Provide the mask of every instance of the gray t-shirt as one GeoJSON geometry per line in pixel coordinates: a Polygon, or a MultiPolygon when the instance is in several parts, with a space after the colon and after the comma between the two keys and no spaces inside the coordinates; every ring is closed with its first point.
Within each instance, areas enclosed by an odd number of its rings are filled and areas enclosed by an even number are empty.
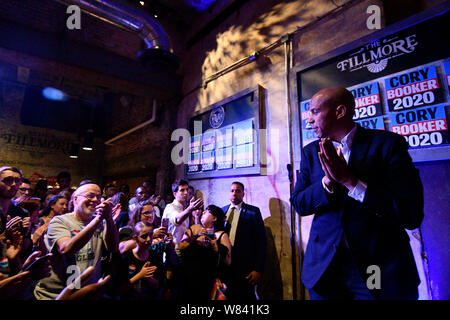
{"type": "Polygon", "coordinates": [[[94,271],[86,284],[97,282],[101,275],[101,266],[102,248],[105,236],[105,223],[101,222],[91,238],[81,250],[76,253],[71,257],[63,257],[55,246],[57,241],[64,237],[74,237],[88,224],[76,219],[74,212],[66,214],[54,217],[49,224],[47,233],[44,237],[44,241],[48,251],[53,253],[54,257],[52,264],[52,269],[50,277],[42,279],[37,285],[34,292],[36,299],[43,300],[55,299],[64,288],[70,283],[74,281],[77,275],[81,273],[90,266],[94,266],[94,271]]]}

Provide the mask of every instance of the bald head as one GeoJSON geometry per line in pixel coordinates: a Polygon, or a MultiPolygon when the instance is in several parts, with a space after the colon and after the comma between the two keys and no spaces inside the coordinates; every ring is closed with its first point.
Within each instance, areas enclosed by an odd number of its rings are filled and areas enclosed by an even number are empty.
{"type": "Polygon", "coordinates": [[[310,117],[309,119],[310,127],[319,138],[331,138],[332,140],[339,141],[354,127],[353,117],[355,105],[353,95],[346,89],[342,87],[332,87],[330,88],[322,89],[312,97],[310,105],[310,117]]]}
{"type": "Polygon", "coordinates": [[[342,105],[346,107],[347,111],[345,117],[349,118],[353,117],[355,105],[355,101],[353,96],[350,91],[343,87],[338,86],[336,87],[332,87],[323,89],[316,93],[313,97],[313,99],[317,99],[319,103],[329,107],[336,107],[342,105]]]}
{"type": "Polygon", "coordinates": [[[88,183],[80,186],[74,191],[72,197],[78,196],[78,195],[86,193],[87,190],[90,190],[95,189],[96,191],[101,189],[100,188],[97,184],[92,183],[88,183]]]}

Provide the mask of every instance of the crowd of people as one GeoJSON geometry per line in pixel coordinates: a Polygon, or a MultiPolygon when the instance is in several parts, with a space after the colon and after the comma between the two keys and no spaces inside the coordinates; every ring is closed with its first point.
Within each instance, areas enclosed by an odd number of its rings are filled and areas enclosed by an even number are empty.
{"type": "MultiPolygon", "coordinates": [[[[229,204],[221,208],[211,203],[205,207],[202,198],[196,196],[188,181],[176,179],[171,188],[172,199],[155,194],[148,180],[136,189],[134,197],[129,200],[127,186],[106,186],[103,190],[92,180],[83,180],[74,191],[70,187],[70,174],[64,172],[57,175],[59,187],[47,192],[44,181],[32,186],[19,169],[12,167],[0,167],[0,298],[31,299],[47,299],[188,300],[205,301],[210,299],[257,300],[255,287],[261,280],[266,258],[266,232],[259,208],[243,202],[246,187],[237,180],[229,188],[229,204]]],[[[392,132],[365,129],[354,122],[355,101],[351,92],[342,87],[322,89],[311,98],[309,125],[319,138],[302,149],[300,168],[290,202],[300,216],[314,215],[302,268],[302,281],[314,300],[354,299],[417,299],[420,280],[406,229],[419,228],[424,217],[423,184],[408,152],[408,145],[403,137],[392,132]]]]}
{"type": "Polygon", "coordinates": [[[194,300],[199,301],[229,299],[256,300],[255,285],[260,281],[264,266],[266,250],[265,228],[259,209],[243,203],[244,185],[236,181],[230,187],[230,204],[223,208],[211,204],[205,207],[202,199],[195,196],[195,191],[188,181],[177,179],[172,185],[172,194],[165,196],[155,194],[150,181],[144,181],[135,191],[134,196],[129,194],[129,187],[108,185],[102,188],[92,180],[82,180],[76,188],[72,188],[70,172],[62,172],[57,176],[58,188],[47,188],[45,181],[41,180],[34,185],[24,177],[18,168],[7,166],[0,168],[0,299],[37,300],[103,299],[110,300],[194,300]],[[239,212],[244,218],[238,219],[239,212]]]}

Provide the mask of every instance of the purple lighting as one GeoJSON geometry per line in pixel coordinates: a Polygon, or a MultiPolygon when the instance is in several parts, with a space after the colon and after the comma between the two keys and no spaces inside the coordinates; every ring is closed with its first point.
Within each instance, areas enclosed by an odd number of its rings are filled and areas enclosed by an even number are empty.
{"type": "Polygon", "coordinates": [[[203,11],[209,8],[216,0],[185,0],[184,2],[190,6],[195,8],[198,10],[203,11]]]}

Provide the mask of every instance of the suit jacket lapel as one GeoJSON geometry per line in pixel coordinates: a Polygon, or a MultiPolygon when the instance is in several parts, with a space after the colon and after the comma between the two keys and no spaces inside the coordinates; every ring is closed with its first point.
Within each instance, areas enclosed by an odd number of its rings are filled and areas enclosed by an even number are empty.
{"type": "Polygon", "coordinates": [[[356,132],[352,143],[351,152],[348,165],[349,169],[353,171],[358,175],[360,164],[364,163],[364,160],[366,156],[370,146],[370,138],[365,129],[357,125],[357,132],[356,132]]]}

